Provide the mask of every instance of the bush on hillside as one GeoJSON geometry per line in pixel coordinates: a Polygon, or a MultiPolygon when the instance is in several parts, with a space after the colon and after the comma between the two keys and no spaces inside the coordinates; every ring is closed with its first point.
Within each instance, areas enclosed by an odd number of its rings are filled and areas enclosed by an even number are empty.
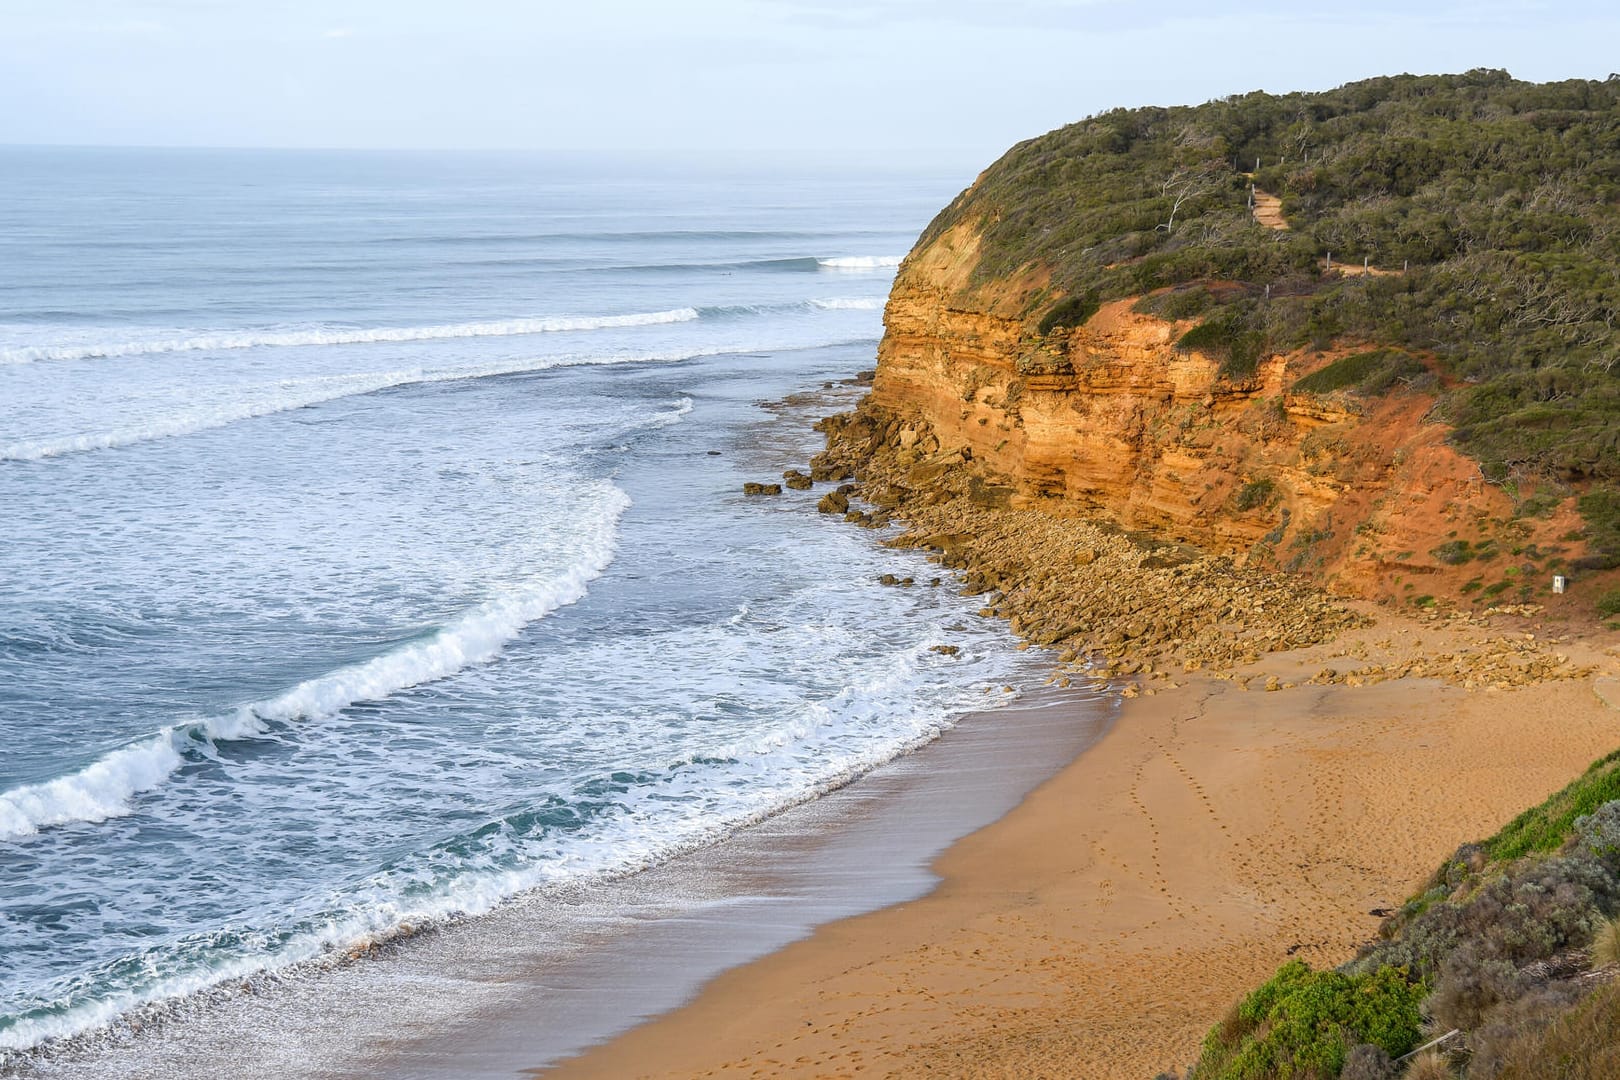
{"type": "Polygon", "coordinates": [[[1354,1046],[1371,1044],[1391,1056],[1403,1054],[1417,1044],[1421,1019],[1418,1006],[1424,990],[1408,981],[1403,971],[1387,967],[1353,975],[1335,971],[1314,971],[1298,960],[1281,967],[1272,979],[1244,999],[1231,1016],[1208,1035],[1194,1076],[1199,1080],[1255,1080],[1277,1076],[1338,1076],[1354,1046]]]}
{"type": "Polygon", "coordinates": [[[1293,385],[1293,391],[1323,394],[1344,390],[1379,397],[1399,386],[1412,386],[1422,381],[1429,373],[1422,363],[1410,354],[1397,350],[1381,349],[1343,357],[1296,381],[1293,385]]]}
{"type": "Polygon", "coordinates": [[[1068,297],[1055,304],[1043,317],[1038,325],[1039,334],[1045,335],[1057,328],[1073,328],[1083,326],[1100,308],[1100,301],[1096,292],[1092,290],[1078,295],[1068,297]]]}

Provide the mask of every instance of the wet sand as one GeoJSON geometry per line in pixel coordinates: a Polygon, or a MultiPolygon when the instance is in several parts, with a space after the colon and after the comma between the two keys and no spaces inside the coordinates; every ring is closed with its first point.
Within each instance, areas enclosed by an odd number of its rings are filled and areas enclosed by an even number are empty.
{"type": "MultiPolygon", "coordinates": [[[[1397,678],[1371,686],[1299,685],[1273,692],[1243,689],[1241,681],[1193,675],[1180,686],[1128,701],[1110,733],[1000,821],[959,842],[934,864],[944,882],[924,898],[823,927],[809,939],[713,980],[692,1003],[542,1075],[558,1078],[736,1076],[900,1076],[1145,1078],[1193,1062],[1203,1035],[1231,1004],[1293,955],[1319,966],[1340,963],[1377,930],[1375,910],[1395,906],[1460,842],[1488,835],[1516,813],[1566,784],[1593,759],[1620,745],[1620,715],[1593,691],[1620,669],[1613,652],[1574,643],[1564,647],[1596,674],[1506,690],[1468,690],[1429,679],[1397,678]]],[[[1266,658],[1264,674],[1299,680],[1337,657],[1372,655],[1395,663],[1419,650],[1462,646],[1479,628],[1438,626],[1367,609],[1377,622],[1326,645],[1266,658]]]]}

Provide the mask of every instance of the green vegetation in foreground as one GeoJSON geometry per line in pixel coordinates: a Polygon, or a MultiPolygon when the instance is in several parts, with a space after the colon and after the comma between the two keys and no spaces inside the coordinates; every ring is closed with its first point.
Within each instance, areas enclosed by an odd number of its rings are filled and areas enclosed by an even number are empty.
{"type": "MultiPolygon", "coordinates": [[[[1140,306],[1169,318],[1201,320],[1180,342],[1220,358],[1226,378],[1245,380],[1266,354],[1349,339],[1381,348],[1315,372],[1296,391],[1381,394],[1428,383],[1414,354],[1432,357],[1456,443],[1479,461],[1488,479],[1525,477],[1583,489],[1591,555],[1577,570],[1620,566],[1620,79],[1530,84],[1500,71],[1479,70],[1460,75],[1381,77],[1320,93],[1246,94],[1191,107],[1114,110],[1014,146],[933,222],[924,241],[963,221],[982,233],[976,282],[1010,278],[1032,267],[1050,271],[1050,285],[1029,295],[1026,313],[1041,335],[1085,321],[1098,301],[1150,293],[1140,306]],[[1250,183],[1281,198],[1289,230],[1269,230],[1255,222],[1248,205],[1250,183]],[[1324,272],[1330,253],[1334,267],[1371,265],[1398,273],[1366,277],[1324,272]]],[[[1048,339],[1038,352],[1044,364],[1063,343],[1048,339]]]]}
{"type": "Polygon", "coordinates": [[[1188,1080],[1331,1080],[1395,1080],[1399,1077],[1451,1077],[1457,1080],[1524,1080],[1554,1076],[1576,1080],[1620,1076],[1620,981],[1587,974],[1620,964],[1620,755],[1618,751],[1594,763],[1579,779],[1480,844],[1463,845],[1380,930],[1380,939],[1362,948],[1356,959],[1334,971],[1314,972],[1295,960],[1246,998],[1208,1036],[1188,1080]],[[1431,1039],[1455,1030],[1459,1034],[1403,1065],[1400,1059],[1431,1039]]]}
{"type": "Polygon", "coordinates": [[[1311,971],[1303,962],[1293,961],[1245,999],[1225,1022],[1207,1036],[1197,1074],[1200,1080],[1250,1080],[1275,1076],[1338,1076],[1353,1045],[1372,1044],[1395,1056],[1417,1044],[1420,1022],[1418,1003],[1422,996],[1422,985],[1409,983],[1404,973],[1385,967],[1370,973],[1349,975],[1336,971],[1311,971]]]}

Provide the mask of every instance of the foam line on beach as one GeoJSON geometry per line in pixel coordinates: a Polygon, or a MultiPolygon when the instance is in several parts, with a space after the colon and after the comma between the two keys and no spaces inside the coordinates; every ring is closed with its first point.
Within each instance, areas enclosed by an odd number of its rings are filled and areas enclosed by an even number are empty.
{"type": "MultiPolygon", "coordinates": [[[[451,919],[482,915],[516,894],[608,875],[616,876],[648,869],[842,786],[873,767],[934,740],[968,709],[969,695],[951,705],[922,705],[916,691],[927,667],[943,661],[930,649],[944,634],[937,625],[889,657],[888,663],[815,705],[805,718],[768,737],[740,742],[700,759],[678,758],[632,785],[615,779],[591,796],[609,803],[583,836],[537,827],[529,809],[502,817],[498,831],[482,827],[444,839],[428,851],[424,865],[398,865],[354,886],[333,910],[300,918],[296,925],[237,943],[241,951],[223,952],[211,934],[196,933],[170,945],[179,952],[163,961],[154,953],[141,978],[76,1002],[58,1002],[0,1031],[0,1059],[94,1031],[133,1011],[161,1017],[167,1003],[209,993],[222,983],[311,963],[333,962],[345,951],[392,939],[406,926],[419,930],[451,919]],[[526,857],[516,866],[495,859],[489,849],[477,865],[445,876],[437,852],[482,835],[498,846],[524,840],[526,857]],[[874,719],[882,719],[885,736],[849,746],[844,738],[852,728],[869,730],[874,719]]],[[[383,669],[364,664],[316,680],[242,711],[233,719],[250,727],[267,714],[295,717],[324,712],[365,688],[383,669]]],[[[1005,704],[1005,698],[982,701],[972,694],[973,708],[1005,704]]]]}

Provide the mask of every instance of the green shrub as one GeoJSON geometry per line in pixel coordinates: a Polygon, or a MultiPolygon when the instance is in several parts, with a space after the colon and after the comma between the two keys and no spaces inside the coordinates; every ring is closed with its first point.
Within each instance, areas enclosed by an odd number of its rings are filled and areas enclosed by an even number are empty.
{"type": "Polygon", "coordinates": [[[1045,335],[1060,327],[1071,328],[1083,326],[1100,308],[1100,298],[1095,290],[1090,290],[1080,294],[1067,297],[1057,303],[1043,316],[1038,325],[1039,334],[1045,335]]]}
{"type": "Polygon", "coordinates": [[[1589,564],[1582,568],[1605,569],[1620,564],[1620,490],[1605,487],[1592,490],[1581,496],[1576,505],[1587,523],[1586,536],[1589,549],[1596,558],[1597,565],[1589,564]]]}
{"type": "Polygon", "coordinates": [[[1596,604],[1596,609],[1599,616],[1606,618],[1620,613],[1620,586],[1606,592],[1599,598],[1596,604]]]}
{"type": "Polygon", "coordinates": [[[1199,1080],[1257,1080],[1274,1077],[1337,1077],[1352,1046],[1371,1043],[1393,1057],[1406,1053],[1418,1044],[1420,1025],[1419,1004],[1425,988],[1407,981],[1405,972],[1389,966],[1354,976],[1335,971],[1314,971],[1298,960],[1281,967],[1274,977],[1243,1000],[1228,1021],[1209,1032],[1195,1074],[1199,1080]]]}
{"type": "Polygon", "coordinates": [[[1544,518],[1549,516],[1563,500],[1559,495],[1539,493],[1523,500],[1515,507],[1515,517],[1525,517],[1544,518]]]}
{"type": "Polygon", "coordinates": [[[1239,380],[1247,378],[1255,372],[1266,347],[1266,338],[1263,332],[1249,327],[1246,310],[1228,306],[1183,334],[1174,345],[1180,350],[1195,350],[1220,359],[1219,373],[1222,377],[1239,380]]]}
{"type": "Polygon", "coordinates": [[[1430,550],[1430,555],[1438,561],[1447,565],[1461,565],[1471,560],[1476,556],[1469,541],[1459,539],[1445,542],[1430,550]]]}
{"type": "Polygon", "coordinates": [[[1386,393],[1402,380],[1413,381],[1425,375],[1428,371],[1421,362],[1404,352],[1384,349],[1344,356],[1293,383],[1294,391],[1322,394],[1345,390],[1376,396],[1386,393]]]}
{"type": "Polygon", "coordinates": [[[1234,497],[1233,505],[1236,510],[1244,512],[1270,505],[1275,493],[1275,483],[1268,477],[1261,477],[1249,481],[1240,488],[1234,497]]]}
{"type": "Polygon", "coordinates": [[[1167,320],[1176,321],[1195,317],[1207,311],[1218,302],[1210,291],[1202,283],[1174,288],[1143,297],[1133,305],[1133,310],[1139,313],[1156,315],[1167,320]]]}

